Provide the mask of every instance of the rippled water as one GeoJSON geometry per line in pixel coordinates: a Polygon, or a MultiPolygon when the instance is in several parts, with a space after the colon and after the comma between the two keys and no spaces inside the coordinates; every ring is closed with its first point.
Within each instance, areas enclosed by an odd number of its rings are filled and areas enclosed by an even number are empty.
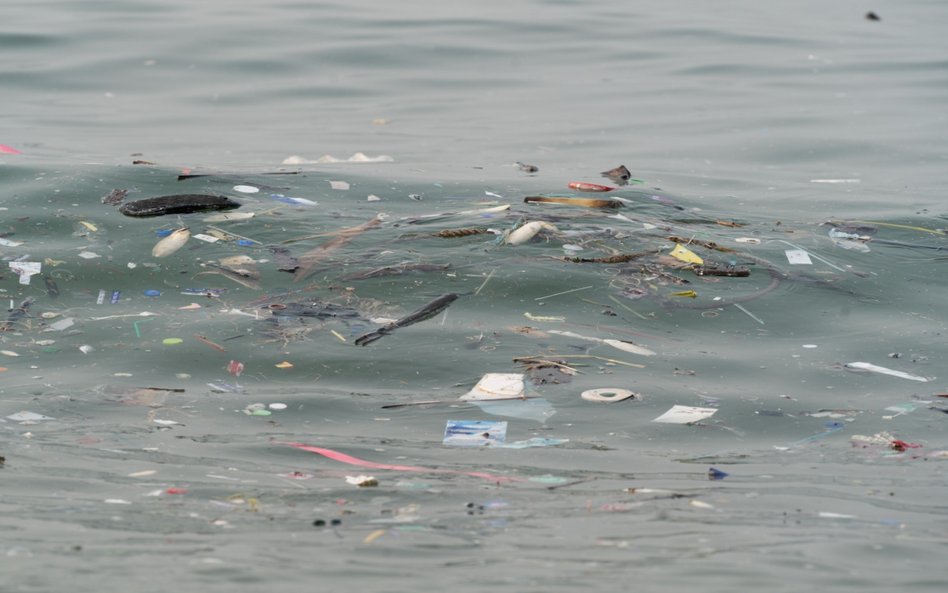
{"type": "Polygon", "coordinates": [[[559,2],[388,5],[100,2],[11,4],[0,37],[5,56],[0,144],[20,152],[1,154],[0,318],[0,485],[0,583],[5,591],[98,591],[132,584],[139,590],[296,590],[306,586],[373,591],[605,589],[632,578],[644,590],[745,588],[859,590],[881,585],[913,591],[942,590],[946,469],[943,287],[944,49],[945,8],[931,1],[874,8],[882,20],[867,21],[863,4],[801,3],[786,13],[754,4],[559,2]],[[132,219],[102,199],[115,189],[128,190],[125,202],[173,194],[228,195],[253,219],[207,223],[210,212],[132,219]],[[524,373],[533,399],[500,415],[459,400],[486,373],[524,373]],[[448,420],[507,421],[507,443],[534,439],[535,448],[455,448],[441,444],[448,420]],[[450,293],[460,295],[444,311],[359,348],[355,338],[450,293]],[[744,267],[749,277],[698,276],[669,255],[679,241],[710,262],[744,267]],[[623,163],[637,181],[602,194],[571,190],[569,182],[612,183],[598,174],[623,163]],[[652,422],[675,404],[717,410],[694,426],[652,422]],[[193,238],[164,258],[152,256],[161,233],[187,226],[193,238]],[[579,394],[595,388],[630,389],[640,397],[612,404],[590,403],[579,394]],[[613,208],[524,202],[532,196],[611,200],[613,208]],[[544,229],[530,242],[510,244],[503,235],[532,220],[544,229]],[[214,264],[237,255],[242,276],[225,277],[214,264]],[[315,162],[327,154],[344,161],[359,151],[382,162],[315,162]],[[528,358],[556,361],[567,373],[522,362],[528,358]],[[372,475],[379,485],[359,488],[345,478],[372,475]],[[853,362],[876,364],[884,372],[855,372],[853,362]],[[22,277],[24,261],[40,265],[39,274],[22,277]],[[729,475],[709,481],[709,467],[729,475]]]}

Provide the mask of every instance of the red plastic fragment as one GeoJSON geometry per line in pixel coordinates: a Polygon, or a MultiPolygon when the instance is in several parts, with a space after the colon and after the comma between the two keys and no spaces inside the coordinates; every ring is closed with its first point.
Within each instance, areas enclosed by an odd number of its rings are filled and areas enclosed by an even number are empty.
{"type": "Polygon", "coordinates": [[[890,447],[894,450],[901,452],[911,448],[921,448],[923,445],[911,443],[896,439],[890,443],[890,447]]]}
{"type": "Polygon", "coordinates": [[[597,184],[581,182],[570,182],[567,186],[571,189],[588,192],[607,192],[615,190],[615,187],[597,184]]]}
{"type": "Polygon", "coordinates": [[[172,487],[170,487],[166,489],[165,493],[171,495],[182,494],[186,494],[187,490],[183,488],[172,487]]]}
{"type": "Polygon", "coordinates": [[[243,363],[239,362],[235,360],[231,360],[228,365],[227,369],[229,373],[239,377],[243,371],[244,367],[243,363]]]}

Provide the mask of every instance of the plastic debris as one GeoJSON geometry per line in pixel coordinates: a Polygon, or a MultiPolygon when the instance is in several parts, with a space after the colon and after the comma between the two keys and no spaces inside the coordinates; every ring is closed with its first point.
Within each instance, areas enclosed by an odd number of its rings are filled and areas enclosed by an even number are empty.
{"type": "Polygon", "coordinates": [[[525,398],[525,390],[524,375],[519,373],[489,373],[484,375],[472,389],[466,394],[458,398],[463,401],[486,400],[501,400],[519,398],[525,398]]]}
{"type": "Polygon", "coordinates": [[[23,242],[10,240],[5,238],[0,237],[0,246],[13,247],[17,247],[23,245],[23,242]]]}
{"type": "Polygon", "coordinates": [[[616,209],[623,207],[623,202],[615,199],[595,199],[585,198],[563,197],[529,196],[524,198],[524,203],[541,203],[567,205],[590,208],[607,208],[616,209]]]}
{"type": "Polygon", "coordinates": [[[29,411],[22,411],[6,416],[7,419],[17,422],[32,423],[49,420],[53,420],[55,418],[29,411]]]}
{"type": "Polygon", "coordinates": [[[568,443],[570,439],[561,439],[541,437],[536,437],[529,439],[520,441],[516,441],[508,443],[491,443],[487,444],[492,448],[519,449],[541,447],[557,446],[568,443]]]}
{"type": "Polygon", "coordinates": [[[217,237],[201,233],[193,235],[193,238],[209,243],[215,243],[221,240],[219,237],[217,237]]]}
{"type": "Polygon", "coordinates": [[[226,212],[224,213],[215,214],[204,218],[203,221],[213,223],[219,222],[240,221],[247,220],[254,217],[257,214],[253,212],[226,212]]]}
{"type": "Polygon", "coordinates": [[[227,368],[228,372],[238,378],[242,373],[244,369],[244,364],[235,360],[230,360],[227,368]]]}
{"type": "Polygon", "coordinates": [[[258,416],[269,416],[273,413],[266,409],[266,405],[262,403],[255,403],[247,405],[242,412],[247,415],[258,416]]]}
{"type": "Polygon", "coordinates": [[[32,276],[40,273],[42,269],[42,262],[36,262],[18,261],[16,262],[9,262],[9,267],[11,271],[19,275],[19,283],[22,285],[29,285],[32,276]]]}
{"type": "Polygon", "coordinates": [[[803,250],[796,249],[785,250],[785,254],[789,263],[796,265],[811,265],[812,263],[809,253],[803,250]]]}
{"type": "Polygon", "coordinates": [[[525,419],[543,423],[557,413],[552,404],[544,398],[532,398],[528,399],[511,399],[470,401],[484,412],[492,415],[525,419]]]}
{"type": "Polygon", "coordinates": [[[865,362],[852,362],[844,365],[844,369],[855,371],[863,371],[887,375],[914,381],[925,382],[930,380],[926,378],[901,371],[891,369],[865,362]]]}
{"type": "Polygon", "coordinates": [[[719,410],[716,408],[710,408],[675,405],[663,414],[653,420],[652,422],[682,424],[692,424],[712,416],[719,410]]]}
{"type": "Polygon", "coordinates": [[[0,153],[7,154],[21,154],[21,151],[7,145],[0,144],[0,153]]]}
{"type": "Polygon", "coordinates": [[[618,388],[596,388],[581,392],[581,398],[587,401],[599,403],[612,403],[629,399],[640,399],[636,394],[629,390],[618,388]]]}
{"type": "Polygon", "coordinates": [[[691,264],[704,265],[704,260],[699,256],[679,243],[678,242],[669,254],[680,261],[691,264]]]}
{"type": "Polygon", "coordinates": [[[191,235],[188,227],[184,227],[173,231],[170,235],[162,239],[152,248],[152,257],[165,257],[181,249],[187,242],[191,235]]]}
{"type": "Polygon", "coordinates": [[[714,480],[721,480],[729,476],[728,473],[717,469],[711,466],[708,471],[708,479],[713,481],[714,480]]]}
{"type": "Polygon", "coordinates": [[[531,221],[524,224],[507,234],[503,241],[507,244],[514,245],[521,245],[531,240],[542,230],[557,231],[556,227],[550,223],[542,221],[531,221]]]}
{"type": "Polygon", "coordinates": [[[657,353],[649,349],[625,340],[609,339],[603,339],[595,337],[585,336],[568,331],[556,330],[546,330],[550,333],[578,339],[603,343],[625,352],[632,353],[644,356],[653,356],[657,353]]]}
{"type": "Polygon", "coordinates": [[[571,182],[567,184],[570,189],[587,192],[607,192],[615,190],[615,187],[597,184],[582,182],[571,182]]]}
{"type": "Polygon", "coordinates": [[[896,404],[885,408],[885,411],[894,412],[894,415],[886,416],[882,417],[885,419],[891,419],[914,411],[920,407],[926,406],[932,403],[931,401],[916,401],[914,402],[909,402],[901,404],[896,404]]]}
{"type": "Polygon", "coordinates": [[[394,162],[394,158],[388,155],[368,156],[361,152],[357,152],[346,159],[340,159],[330,155],[325,155],[315,160],[306,159],[296,155],[285,158],[281,164],[288,165],[317,164],[344,163],[379,163],[394,162]]]}
{"type": "Polygon", "coordinates": [[[343,181],[330,181],[331,188],[335,190],[350,190],[350,183],[343,181]]]}
{"type": "Polygon", "coordinates": [[[504,476],[482,472],[474,472],[457,470],[430,468],[425,467],[378,463],[365,460],[334,450],[300,443],[290,442],[283,445],[323,456],[342,463],[371,469],[409,472],[436,473],[456,475],[463,475],[480,478],[494,482],[521,481],[521,478],[504,476]]]}
{"type": "Polygon", "coordinates": [[[260,188],[250,185],[237,185],[232,188],[235,191],[242,193],[246,193],[251,194],[260,192],[260,188]]]}
{"type": "Polygon", "coordinates": [[[514,164],[522,171],[528,173],[534,173],[538,172],[539,168],[537,166],[523,163],[518,161],[514,164]]]}
{"type": "Polygon", "coordinates": [[[469,447],[479,447],[494,444],[502,444],[506,440],[507,422],[503,421],[472,421],[448,420],[444,433],[443,444],[448,446],[469,447]]]}
{"type": "Polygon", "coordinates": [[[363,475],[356,476],[346,476],[345,479],[347,483],[360,487],[376,487],[380,484],[377,479],[371,476],[363,475]]]}

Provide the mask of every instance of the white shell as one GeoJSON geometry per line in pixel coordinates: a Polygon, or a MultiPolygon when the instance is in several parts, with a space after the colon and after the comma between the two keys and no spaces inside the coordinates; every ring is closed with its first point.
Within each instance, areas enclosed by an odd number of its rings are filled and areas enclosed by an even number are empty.
{"type": "Polygon", "coordinates": [[[190,237],[190,233],[189,228],[186,227],[176,230],[168,236],[160,240],[153,248],[152,253],[152,257],[164,257],[177,251],[186,244],[190,237]]]}

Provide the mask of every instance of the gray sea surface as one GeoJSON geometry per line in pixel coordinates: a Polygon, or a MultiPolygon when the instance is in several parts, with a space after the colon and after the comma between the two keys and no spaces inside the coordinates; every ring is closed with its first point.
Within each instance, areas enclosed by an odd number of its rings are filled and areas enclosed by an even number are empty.
{"type": "Polygon", "coordinates": [[[686,591],[944,591],[948,584],[948,441],[945,170],[948,163],[948,5],[942,2],[570,2],[220,2],[4,2],[0,36],[0,591],[378,591],[686,591]],[[121,205],[173,194],[226,196],[237,209],[140,218],[122,214],[121,205]],[[523,374],[524,398],[486,404],[460,399],[490,374],[523,374]],[[449,421],[507,422],[505,438],[466,448],[444,438],[449,421]],[[703,409],[704,417],[681,423],[655,422],[675,405],[703,409]],[[610,403],[586,400],[592,390],[635,397],[610,403]],[[631,173],[621,184],[600,174],[621,164],[631,173]],[[361,347],[356,341],[379,327],[381,338],[361,347]],[[428,311],[445,294],[457,299],[428,311]]]}

